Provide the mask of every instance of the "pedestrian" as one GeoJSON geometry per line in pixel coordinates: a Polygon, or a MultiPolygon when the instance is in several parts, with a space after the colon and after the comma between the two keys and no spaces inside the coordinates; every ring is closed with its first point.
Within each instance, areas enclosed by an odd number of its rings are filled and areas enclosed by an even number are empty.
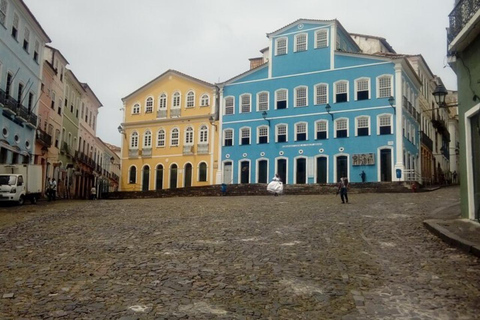
{"type": "Polygon", "coordinates": [[[52,200],[56,200],[57,183],[54,177],[51,182],[51,196],[52,200]]]}
{"type": "Polygon", "coordinates": [[[457,174],[456,169],[452,174],[452,183],[455,184],[457,183],[457,174]]]}
{"type": "Polygon", "coordinates": [[[48,201],[51,201],[52,200],[51,195],[51,189],[52,183],[50,177],[47,178],[46,189],[46,194],[48,201]]]}
{"type": "Polygon", "coordinates": [[[283,193],[283,184],[278,174],[275,174],[275,175],[272,180],[267,186],[267,191],[274,194],[276,196],[283,193]]]}
{"type": "Polygon", "coordinates": [[[360,176],[363,184],[366,180],[366,174],[362,169],[362,173],[361,171],[360,176]]]}
{"type": "Polygon", "coordinates": [[[227,185],[224,183],[222,183],[221,186],[221,190],[222,196],[226,196],[227,192],[227,185]]]}
{"type": "Polygon", "coordinates": [[[96,198],[96,190],[95,186],[92,186],[91,191],[91,197],[90,195],[91,200],[95,200],[96,198]]]}
{"type": "Polygon", "coordinates": [[[348,203],[348,189],[349,185],[348,178],[346,177],[341,177],[340,181],[338,184],[338,193],[340,193],[340,198],[341,196],[342,203],[348,203]]]}

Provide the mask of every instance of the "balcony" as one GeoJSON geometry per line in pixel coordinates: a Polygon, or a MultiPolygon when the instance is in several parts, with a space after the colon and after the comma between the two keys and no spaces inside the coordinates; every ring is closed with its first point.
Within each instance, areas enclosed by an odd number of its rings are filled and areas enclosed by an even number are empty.
{"type": "Polygon", "coordinates": [[[61,151],[61,153],[70,154],[70,150],[69,146],[67,142],[63,141],[61,145],[60,153],[61,151]]]}
{"type": "Polygon", "coordinates": [[[17,110],[16,119],[17,119],[22,122],[27,122],[27,121],[29,118],[29,113],[27,109],[27,108],[20,104],[17,105],[17,110]]]}
{"type": "Polygon", "coordinates": [[[198,144],[197,147],[197,154],[208,154],[209,150],[209,144],[207,143],[201,143],[203,144],[198,144]]]}
{"type": "Polygon", "coordinates": [[[12,115],[16,115],[17,113],[17,101],[8,95],[7,95],[5,91],[1,90],[0,91],[0,105],[3,106],[4,110],[3,110],[5,114],[12,115]]]}
{"type": "Polygon", "coordinates": [[[129,158],[137,158],[139,155],[139,150],[137,149],[130,149],[129,148],[128,153],[129,158]]]}
{"type": "Polygon", "coordinates": [[[170,111],[170,117],[172,118],[176,117],[180,117],[181,115],[181,108],[172,108],[170,111]]]}
{"type": "Polygon", "coordinates": [[[422,143],[431,151],[433,151],[433,141],[429,138],[427,134],[426,134],[422,131],[420,131],[420,135],[421,143],[422,143]]]}
{"type": "Polygon", "coordinates": [[[449,27],[447,35],[448,44],[451,44],[456,37],[480,9],[480,0],[460,0],[449,15],[449,27]]]}
{"type": "Polygon", "coordinates": [[[37,129],[36,134],[36,141],[43,146],[47,147],[47,148],[51,147],[52,143],[52,137],[44,131],[40,129],[37,129]]]}
{"type": "Polygon", "coordinates": [[[183,155],[192,155],[193,153],[193,146],[191,145],[185,145],[183,148],[183,155]]]}
{"type": "Polygon", "coordinates": [[[165,118],[167,117],[167,113],[166,109],[161,109],[163,110],[158,110],[157,113],[157,118],[165,118]]]}
{"type": "Polygon", "coordinates": [[[142,157],[151,157],[152,155],[152,148],[150,148],[144,147],[142,150],[142,157]]]}

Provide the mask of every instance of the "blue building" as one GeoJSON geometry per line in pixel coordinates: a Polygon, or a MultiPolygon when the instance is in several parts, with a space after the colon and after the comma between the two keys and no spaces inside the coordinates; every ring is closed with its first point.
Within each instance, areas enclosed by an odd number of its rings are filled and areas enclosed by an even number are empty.
{"type": "Polygon", "coordinates": [[[51,42],[48,36],[22,0],[0,0],[0,121],[0,164],[33,163],[38,109],[38,102],[41,90],[42,77],[43,55],[45,43],[51,42]]]}
{"type": "Polygon", "coordinates": [[[366,182],[413,180],[420,172],[419,160],[420,138],[419,126],[420,118],[417,103],[421,82],[406,57],[398,54],[381,38],[356,35],[349,34],[337,20],[310,20],[300,19],[267,35],[269,42],[268,48],[262,50],[263,58],[251,59],[253,67],[248,71],[220,84],[221,166],[221,181],[227,183],[267,183],[277,172],[285,184],[335,183],[344,175],[352,182],[360,182],[362,170],[366,175],[366,182]]]}

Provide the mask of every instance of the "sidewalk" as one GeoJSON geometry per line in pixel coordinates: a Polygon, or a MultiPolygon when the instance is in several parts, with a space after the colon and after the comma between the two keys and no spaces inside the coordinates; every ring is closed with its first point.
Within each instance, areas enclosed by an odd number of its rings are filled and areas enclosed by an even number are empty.
{"type": "Polygon", "coordinates": [[[431,232],[447,243],[473,255],[480,257],[480,223],[467,219],[462,219],[459,217],[460,209],[459,203],[450,206],[432,213],[437,219],[429,219],[424,221],[424,226],[431,232]]]}

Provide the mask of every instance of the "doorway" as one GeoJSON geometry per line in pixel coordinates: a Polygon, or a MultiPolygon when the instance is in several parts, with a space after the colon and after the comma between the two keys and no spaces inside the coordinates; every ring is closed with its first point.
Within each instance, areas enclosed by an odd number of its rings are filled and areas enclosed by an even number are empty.
{"type": "Polygon", "coordinates": [[[268,161],[266,160],[260,160],[258,163],[258,183],[267,183],[268,179],[268,161]]]}
{"type": "Polygon", "coordinates": [[[249,183],[250,169],[250,163],[247,161],[242,161],[240,164],[241,171],[240,174],[240,182],[241,184],[245,184],[249,183]]]}
{"type": "Polygon", "coordinates": [[[391,150],[389,149],[384,149],[380,150],[380,169],[381,181],[384,182],[391,182],[392,180],[392,166],[391,159],[392,161],[391,150]]]}
{"type": "Polygon", "coordinates": [[[142,191],[148,191],[149,185],[149,168],[148,166],[144,166],[142,172],[142,191]]]}
{"type": "Polygon", "coordinates": [[[339,181],[341,177],[347,177],[348,179],[348,160],[347,156],[338,156],[336,159],[336,178],[337,182],[339,181]]]}
{"type": "Polygon", "coordinates": [[[316,175],[316,182],[319,183],[323,184],[327,183],[327,158],[325,157],[317,157],[316,162],[316,170],[317,168],[316,175]]]}
{"type": "Polygon", "coordinates": [[[170,189],[176,189],[177,187],[177,174],[178,168],[176,164],[172,164],[170,168],[170,189]]]}
{"type": "Polygon", "coordinates": [[[232,178],[232,162],[230,161],[226,162],[224,162],[223,179],[223,183],[227,184],[231,184],[233,179],[232,178]]]}
{"type": "Polygon", "coordinates": [[[184,172],[184,187],[191,187],[192,183],[192,165],[189,163],[188,162],[185,166],[184,172]]]}
{"type": "Polygon", "coordinates": [[[296,160],[296,184],[305,184],[306,182],[306,159],[304,158],[299,158],[297,159],[296,160]]]}

